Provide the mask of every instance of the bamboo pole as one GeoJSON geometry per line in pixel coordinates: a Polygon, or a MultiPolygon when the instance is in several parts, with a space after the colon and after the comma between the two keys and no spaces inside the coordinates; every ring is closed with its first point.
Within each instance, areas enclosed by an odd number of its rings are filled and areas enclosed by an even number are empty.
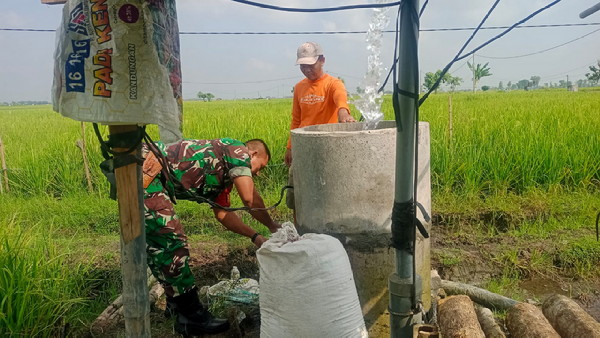
{"type": "Polygon", "coordinates": [[[449,141],[450,149],[452,149],[453,139],[453,121],[452,102],[452,97],[453,96],[449,95],[448,100],[448,104],[449,120],[448,125],[449,123],[449,141]]]}
{"type": "MultiPolygon", "coordinates": [[[[126,333],[127,337],[150,337],[149,301],[148,297],[145,232],[142,230],[144,225],[143,208],[143,196],[141,167],[133,163],[115,169],[115,175],[121,234],[121,264],[123,280],[123,314],[125,319],[126,333]]],[[[125,125],[121,126],[109,126],[109,131],[111,135],[119,134],[134,131],[138,127],[134,125],[125,125]]],[[[141,157],[141,144],[133,151],[136,156],[141,157]]],[[[113,150],[122,152],[128,150],[125,148],[114,148],[113,150]]],[[[130,140],[132,145],[137,140],[130,140]]]]}
{"type": "Polygon", "coordinates": [[[509,309],[518,303],[517,301],[491,292],[487,290],[466,284],[446,280],[442,280],[442,287],[448,295],[456,295],[463,294],[468,296],[475,302],[489,308],[500,309],[509,309]]]}
{"type": "Polygon", "coordinates": [[[84,168],[84,173],[86,178],[88,190],[91,193],[93,190],[93,188],[89,166],[89,161],[87,155],[85,136],[85,127],[84,122],[81,122],[81,128],[82,138],[81,140],[77,140],[76,144],[80,149],[82,153],[83,162],[84,168]]]}
{"type": "MultiPolygon", "coordinates": [[[[4,180],[6,187],[6,191],[8,192],[10,191],[8,175],[8,171],[6,163],[4,145],[0,136],[0,156],[4,180]]],[[[0,192],[2,192],[2,185],[0,182],[0,192]]]]}

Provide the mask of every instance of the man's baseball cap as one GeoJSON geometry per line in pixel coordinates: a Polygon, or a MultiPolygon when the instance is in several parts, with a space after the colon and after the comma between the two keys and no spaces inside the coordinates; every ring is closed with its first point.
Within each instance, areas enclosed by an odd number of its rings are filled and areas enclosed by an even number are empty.
{"type": "Polygon", "coordinates": [[[322,49],[317,43],[313,42],[304,42],[297,50],[297,58],[296,65],[307,64],[311,65],[316,63],[320,55],[323,55],[322,49]]]}

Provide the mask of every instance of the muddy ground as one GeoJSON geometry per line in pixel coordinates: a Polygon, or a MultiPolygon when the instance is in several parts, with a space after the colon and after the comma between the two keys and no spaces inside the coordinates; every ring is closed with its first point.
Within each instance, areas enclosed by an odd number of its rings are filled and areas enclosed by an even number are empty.
{"type": "MultiPolygon", "coordinates": [[[[498,235],[492,240],[479,241],[464,235],[457,235],[434,223],[432,231],[432,268],[437,269],[441,278],[479,286],[491,279],[501,275],[503,267],[490,258],[494,253],[510,243],[510,239],[498,235]],[[461,258],[457,264],[445,265],[440,259],[441,253],[449,250],[461,258]]],[[[566,295],[574,299],[591,315],[600,322],[600,276],[583,279],[576,276],[566,276],[556,272],[546,273],[527,269],[528,256],[533,247],[543,247],[550,244],[542,241],[537,241],[528,247],[524,247],[519,253],[523,274],[518,286],[519,290],[515,294],[527,301],[538,304],[549,295],[555,293],[566,295]]],[[[191,262],[193,270],[196,274],[199,286],[212,285],[228,277],[232,266],[238,266],[241,276],[258,280],[258,268],[254,247],[236,248],[223,244],[191,242],[191,262]]],[[[260,315],[258,307],[238,304],[233,311],[241,310],[247,315],[240,325],[236,325],[226,334],[211,337],[260,337],[260,315]]],[[[153,307],[151,314],[152,332],[153,337],[182,337],[172,330],[172,319],[167,319],[163,316],[164,300],[153,307]]],[[[108,327],[100,328],[92,328],[86,336],[93,337],[124,337],[124,323],[121,321],[108,327]]],[[[370,325],[370,337],[389,337],[389,323],[384,320],[370,325]]],[[[503,324],[501,316],[497,320],[503,324]]]]}

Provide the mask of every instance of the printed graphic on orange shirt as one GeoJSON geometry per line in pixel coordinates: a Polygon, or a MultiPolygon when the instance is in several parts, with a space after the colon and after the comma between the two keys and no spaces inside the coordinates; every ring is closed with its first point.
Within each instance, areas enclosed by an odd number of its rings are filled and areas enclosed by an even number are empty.
{"type": "Polygon", "coordinates": [[[303,104],[314,104],[321,103],[325,101],[325,97],[323,96],[319,96],[314,94],[310,94],[300,98],[300,103],[303,104]]]}

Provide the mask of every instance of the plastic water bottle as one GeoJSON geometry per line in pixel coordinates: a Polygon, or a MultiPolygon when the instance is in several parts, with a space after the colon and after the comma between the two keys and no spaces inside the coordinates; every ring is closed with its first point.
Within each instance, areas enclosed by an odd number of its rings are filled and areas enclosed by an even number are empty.
{"type": "Polygon", "coordinates": [[[238,266],[233,266],[233,267],[231,271],[230,279],[236,281],[240,279],[240,273],[237,267],[238,266]]]}

